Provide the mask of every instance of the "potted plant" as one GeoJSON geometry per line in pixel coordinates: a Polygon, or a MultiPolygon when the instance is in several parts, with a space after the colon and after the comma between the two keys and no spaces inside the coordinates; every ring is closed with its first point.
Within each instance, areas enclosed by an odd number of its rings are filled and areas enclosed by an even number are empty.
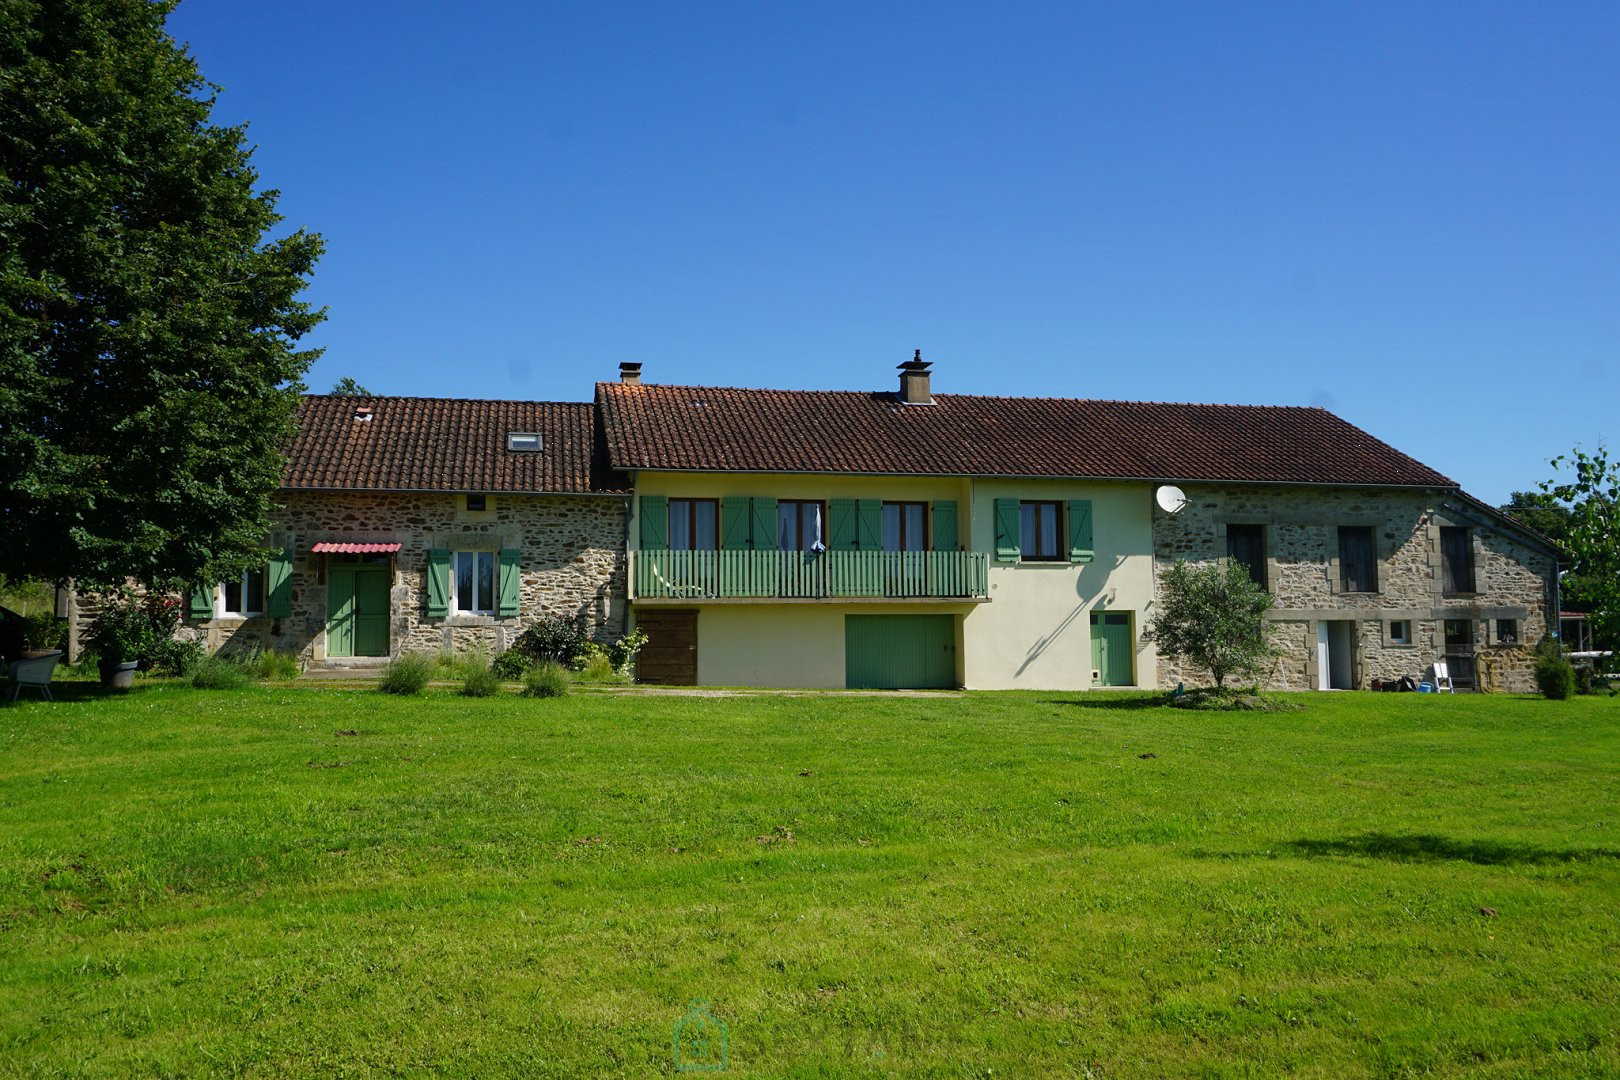
{"type": "Polygon", "coordinates": [[[91,642],[98,655],[98,664],[102,685],[124,690],[130,687],[136,670],[149,668],[162,642],[171,636],[178,622],[178,600],[154,592],[139,600],[127,588],[107,599],[93,622],[90,633],[91,642]]]}

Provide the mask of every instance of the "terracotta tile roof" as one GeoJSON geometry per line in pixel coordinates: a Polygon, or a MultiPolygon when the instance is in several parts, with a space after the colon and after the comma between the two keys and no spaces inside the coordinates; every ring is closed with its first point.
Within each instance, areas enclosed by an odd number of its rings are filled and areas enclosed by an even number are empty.
{"type": "Polygon", "coordinates": [[[598,383],[597,392],[608,456],[614,469],[651,469],[992,476],[1062,476],[1180,481],[1203,480],[1455,488],[1453,481],[1323,409],[1302,407],[1206,405],[935,394],[933,405],[902,406],[893,392],[795,391],[598,383]]]}
{"type": "Polygon", "coordinates": [[[578,493],[628,490],[627,480],[609,471],[596,431],[595,408],[592,404],[395,397],[343,397],[306,395],[298,413],[299,429],[289,448],[281,485],[287,489],[480,492],[497,493],[529,492],[578,493]],[[511,432],[535,432],[544,436],[540,453],[506,450],[506,435],[511,432]],[[355,420],[356,408],[370,408],[372,420],[355,420]]]}

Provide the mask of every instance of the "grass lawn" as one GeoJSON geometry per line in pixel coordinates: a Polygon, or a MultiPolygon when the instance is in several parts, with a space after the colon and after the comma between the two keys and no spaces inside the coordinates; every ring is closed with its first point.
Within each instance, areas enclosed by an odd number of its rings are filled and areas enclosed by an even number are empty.
{"type": "Polygon", "coordinates": [[[698,998],[726,1025],[728,1074],[766,1076],[1620,1076],[1620,700],[1322,693],[1294,714],[1188,714],[1141,697],[1065,694],[747,697],[393,698],[362,690],[273,686],[220,694],[152,684],[127,695],[0,708],[0,1076],[363,1075],[559,1076],[673,1073],[673,1025],[698,998]]]}

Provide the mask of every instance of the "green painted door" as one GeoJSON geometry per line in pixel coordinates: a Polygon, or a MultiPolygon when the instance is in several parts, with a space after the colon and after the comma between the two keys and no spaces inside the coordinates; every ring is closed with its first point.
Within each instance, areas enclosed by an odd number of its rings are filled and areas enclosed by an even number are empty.
{"type": "Polygon", "coordinates": [[[955,621],[952,615],[847,615],[846,620],[846,685],[850,688],[949,688],[956,686],[955,621]]]}
{"type": "Polygon", "coordinates": [[[332,657],[389,656],[389,617],[390,567],[381,565],[331,565],[328,574],[328,604],[327,655],[332,657]]]}
{"type": "Polygon", "coordinates": [[[1134,686],[1134,654],[1130,612],[1094,612],[1090,614],[1093,684],[1104,686],[1134,686]]]}

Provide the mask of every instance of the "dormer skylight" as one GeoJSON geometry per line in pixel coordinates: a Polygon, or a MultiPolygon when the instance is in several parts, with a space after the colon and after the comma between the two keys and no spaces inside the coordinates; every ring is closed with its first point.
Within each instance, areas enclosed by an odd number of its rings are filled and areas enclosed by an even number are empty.
{"type": "Polygon", "coordinates": [[[510,451],[523,452],[540,452],[543,448],[543,440],[541,434],[529,432],[509,432],[507,436],[506,448],[510,451]]]}

